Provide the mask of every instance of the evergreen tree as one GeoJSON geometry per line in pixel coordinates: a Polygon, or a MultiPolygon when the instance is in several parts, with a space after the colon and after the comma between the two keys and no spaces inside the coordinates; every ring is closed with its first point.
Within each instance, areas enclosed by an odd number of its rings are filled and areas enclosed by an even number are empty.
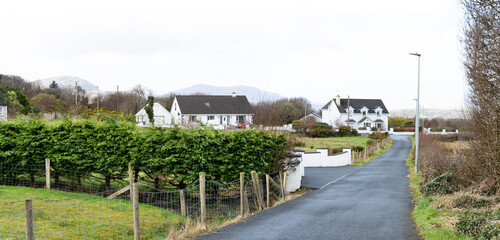
{"type": "Polygon", "coordinates": [[[54,81],[50,84],[49,88],[54,89],[58,89],[59,87],[59,85],[54,81]]]}

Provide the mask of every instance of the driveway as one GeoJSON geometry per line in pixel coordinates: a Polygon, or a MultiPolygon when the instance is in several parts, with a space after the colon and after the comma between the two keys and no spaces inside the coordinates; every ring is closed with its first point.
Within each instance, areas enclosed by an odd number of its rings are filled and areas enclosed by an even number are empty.
{"type": "Polygon", "coordinates": [[[328,168],[316,170],[316,174],[324,173],[320,176],[305,178],[310,182],[305,184],[319,189],[299,198],[282,204],[274,208],[256,214],[237,224],[227,226],[210,235],[200,237],[197,239],[419,239],[415,233],[415,229],[410,215],[412,207],[408,188],[407,169],[405,162],[411,146],[410,140],[405,136],[394,136],[393,147],[380,157],[361,167],[328,168]]]}

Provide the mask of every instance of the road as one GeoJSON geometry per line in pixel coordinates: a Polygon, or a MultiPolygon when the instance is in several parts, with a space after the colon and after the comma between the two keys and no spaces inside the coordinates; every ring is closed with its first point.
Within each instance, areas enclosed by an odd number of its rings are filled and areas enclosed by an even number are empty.
{"type": "Polygon", "coordinates": [[[321,176],[307,178],[306,185],[314,187],[318,189],[299,198],[282,204],[274,208],[258,213],[238,223],[220,229],[215,233],[197,238],[206,240],[213,239],[418,239],[410,214],[412,207],[408,187],[409,181],[406,177],[408,171],[405,162],[411,146],[410,140],[404,136],[394,136],[393,147],[380,157],[361,167],[324,168],[320,169],[307,169],[306,174],[321,174],[321,176]]]}

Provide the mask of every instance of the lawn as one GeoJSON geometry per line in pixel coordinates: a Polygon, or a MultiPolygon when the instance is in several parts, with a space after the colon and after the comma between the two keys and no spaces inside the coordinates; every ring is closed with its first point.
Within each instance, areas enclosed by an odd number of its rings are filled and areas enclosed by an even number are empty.
{"type": "MultiPolygon", "coordinates": [[[[100,197],[84,194],[62,192],[58,191],[23,187],[0,186],[0,239],[25,239],[25,233],[24,200],[29,198],[33,200],[34,232],[36,238],[55,239],[133,239],[133,218],[132,203],[125,199],[115,199],[111,200],[100,197]]],[[[140,203],[140,223],[142,237],[146,239],[165,239],[170,229],[185,223],[185,218],[179,215],[164,209],[140,203]]]]}
{"type": "Polygon", "coordinates": [[[315,152],[317,148],[331,148],[331,149],[343,147],[360,146],[366,147],[367,143],[370,139],[366,136],[356,136],[352,137],[341,137],[319,138],[309,138],[305,137],[300,139],[305,143],[305,146],[297,147],[295,148],[304,150],[307,152],[315,152]]]}

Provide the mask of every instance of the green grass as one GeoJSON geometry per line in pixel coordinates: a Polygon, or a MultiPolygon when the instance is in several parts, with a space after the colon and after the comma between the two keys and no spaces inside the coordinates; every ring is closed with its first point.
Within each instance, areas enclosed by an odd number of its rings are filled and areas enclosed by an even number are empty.
{"type": "Polygon", "coordinates": [[[352,165],[363,165],[369,162],[374,159],[378,158],[379,157],[385,152],[387,151],[392,147],[393,139],[391,138],[387,144],[384,147],[380,148],[377,150],[367,158],[362,160],[355,161],[352,165]]]}
{"type": "Polygon", "coordinates": [[[433,240],[462,239],[472,239],[472,238],[457,234],[454,230],[452,225],[447,220],[448,218],[456,217],[457,213],[447,209],[437,209],[430,204],[435,200],[431,197],[426,197],[420,192],[421,180],[420,175],[414,172],[415,167],[414,154],[415,150],[414,141],[414,137],[409,137],[412,141],[412,149],[409,154],[406,163],[409,169],[410,174],[408,176],[410,180],[410,190],[413,198],[414,208],[412,215],[419,231],[419,235],[424,239],[433,240]]]}
{"type": "MultiPolygon", "coordinates": [[[[83,194],[62,192],[58,191],[22,187],[0,186],[0,239],[23,239],[25,226],[24,209],[24,200],[29,198],[33,201],[34,227],[35,237],[53,239],[81,239],[85,238],[96,239],[113,239],[128,236],[133,237],[133,216],[132,205],[130,201],[118,199],[110,200],[100,197],[83,194]],[[53,201],[42,200],[47,198],[53,201]]],[[[185,218],[167,210],[144,204],[140,204],[140,223],[142,237],[149,239],[165,239],[170,229],[177,227],[185,222],[185,218]]]]}
{"type": "Polygon", "coordinates": [[[306,144],[302,147],[297,147],[297,149],[301,149],[307,152],[315,152],[317,148],[338,148],[343,147],[360,146],[367,147],[367,141],[370,140],[367,136],[356,136],[352,137],[341,137],[319,138],[304,138],[300,139],[306,144]]]}

